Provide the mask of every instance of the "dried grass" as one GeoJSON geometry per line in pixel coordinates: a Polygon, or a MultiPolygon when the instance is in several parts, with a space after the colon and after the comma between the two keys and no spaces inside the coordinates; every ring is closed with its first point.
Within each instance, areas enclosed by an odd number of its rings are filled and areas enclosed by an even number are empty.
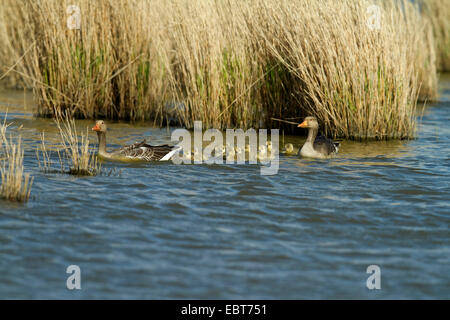
{"type": "Polygon", "coordinates": [[[450,71],[450,2],[447,0],[420,0],[423,7],[424,15],[429,19],[432,24],[436,47],[437,57],[437,66],[440,71],[450,71]]]}
{"type": "Polygon", "coordinates": [[[1,178],[0,195],[1,198],[11,201],[22,202],[27,202],[30,196],[33,179],[29,173],[25,173],[23,164],[24,152],[21,142],[21,137],[19,136],[14,143],[12,136],[7,137],[7,131],[6,116],[4,122],[0,124],[0,174],[1,178]]]}
{"type": "Polygon", "coordinates": [[[434,47],[431,26],[415,6],[406,1],[396,6],[397,1],[375,1],[382,9],[382,25],[380,31],[367,28],[367,8],[375,2],[366,0],[324,0],[302,1],[298,0],[222,1],[200,0],[120,0],[76,1],[81,10],[81,30],[69,30],[66,24],[68,16],[66,9],[73,2],[54,0],[24,0],[22,4],[12,0],[3,0],[7,5],[0,9],[3,14],[6,44],[5,50],[13,51],[15,58],[23,57],[12,72],[21,75],[35,90],[40,116],[50,116],[65,112],[74,117],[136,120],[153,119],[160,126],[170,116],[186,127],[192,127],[194,120],[202,120],[205,127],[226,128],[234,127],[253,128],[279,126],[279,122],[271,123],[271,118],[292,118],[315,114],[327,133],[333,136],[360,139],[412,138],[415,134],[415,112],[417,98],[435,99],[437,84],[434,47]]]}

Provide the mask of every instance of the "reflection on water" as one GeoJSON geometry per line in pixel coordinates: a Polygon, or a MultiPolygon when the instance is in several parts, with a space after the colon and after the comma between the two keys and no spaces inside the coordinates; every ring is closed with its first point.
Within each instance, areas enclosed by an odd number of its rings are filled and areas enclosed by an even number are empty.
{"type": "MultiPolygon", "coordinates": [[[[449,285],[449,177],[450,131],[449,127],[450,81],[443,77],[441,102],[427,107],[420,122],[417,140],[361,143],[343,140],[339,156],[329,160],[301,159],[295,156],[281,156],[279,173],[274,176],[260,176],[259,165],[175,165],[171,163],[104,163],[102,168],[122,170],[122,174],[80,178],[58,174],[39,173],[35,152],[43,131],[49,146],[59,145],[58,132],[52,120],[33,118],[32,95],[21,91],[0,91],[0,121],[8,113],[8,119],[13,122],[11,133],[24,137],[26,170],[35,177],[30,203],[24,205],[0,201],[0,298],[307,298],[450,298],[449,285]],[[382,290],[374,293],[365,287],[367,265],[379,264],[382,275],[382,290]],[[78,264],[82,271],[82,290],[74,292],[66,289],[66,266],[78,264]]],[[[152,143],[170,143],[170,130],[153,128],[146,123],[109,123],[108,147],[115,147],[145,138],[152,143]]],[[[284,136],[284,142],[299,147],[304,141],[304,137],[284,136]]],[[[77,121],[78,131],[92,127],[93,121],[77,121]]],[[[96,134],[90,133],[92,143],[96,142],[96,134]]]]}

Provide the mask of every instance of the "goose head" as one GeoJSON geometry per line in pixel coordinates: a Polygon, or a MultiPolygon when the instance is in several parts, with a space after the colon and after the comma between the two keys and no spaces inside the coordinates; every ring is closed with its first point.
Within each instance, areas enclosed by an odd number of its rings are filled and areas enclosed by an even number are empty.
{"type": "Polygon", "coordinates": [[[305,118],[303,122],[298,125],[298,127],[305,128],[309,128],[318,129],[319,125],[317,120],[316,117],[310,116],[309,116],[305,118]]]}
{"type": "Polygon", "coordinates": [[[102,132],[106,132],[107,131],[107,127],[104,121],[102,120],[97,120],[95,126],[91,129],[94,131],[98,132],[98,133],[102,132]]]}

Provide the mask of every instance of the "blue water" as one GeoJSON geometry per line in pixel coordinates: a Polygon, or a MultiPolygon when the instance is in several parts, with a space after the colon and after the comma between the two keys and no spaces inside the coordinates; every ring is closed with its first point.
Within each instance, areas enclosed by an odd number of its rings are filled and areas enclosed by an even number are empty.
{"type": "MultiPolygon", "coordinates": [[[[449,185],[450,135],[450,81],[441,81],[441,102],[427,106],[420,122],[417,140],[361,143],[343,141],[339,156],[331,160],[306,160],[291,156],[281,156],[279,173],[273,176],[261,176],[259,165],[199,165],[103,163],[103,170],[116,169],[115,174],[81,178],[62,174],[40,172],[35,154],[40,132],[45,131],[48,142],[59,140],[52,120],[34,118],[21,92],[0,92],[0,119],[4,118],[7,107],[13,136],[21,133],[25,140],[25,168],[35,179],[28,204],[15,204],[0,200],[0,298],[125,299],[186,299],[290,299],[331,298],[336,299],[431,298],[450,299],[449,185]],[[370,290],[366,287],[367,267],[374,264],[381,268],[381,290],[370,290]],[[66,267],[77,264],[81,270],[81,290],[68,290],[66,267]]],[[[170,130],[153,128],[145,124],[110,123],[109,146],[125,144],[146,136],[150,142],[170,142],[170,130]]],[[[300,137],[285,137],[286,141],[299,145],[305,140],[300,137]]],[[[77,121],[80,130],[93,125],[92,121],[77,121]]]]}

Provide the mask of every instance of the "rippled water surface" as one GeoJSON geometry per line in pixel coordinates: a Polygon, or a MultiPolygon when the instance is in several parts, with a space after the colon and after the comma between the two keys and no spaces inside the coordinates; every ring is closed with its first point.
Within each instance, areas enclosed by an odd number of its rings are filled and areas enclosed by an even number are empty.
{"type": "MultiPolygon", "coordinates": [[[[307,160],[291,156],[281,156],[279,174],[261,177],[259,165],[176,165],[171,163],[129,164],[104,162],[103,169],[117,168],[116,174],[81,178],[54,173],[40,173],[35,155],[40,133],[44,131],[49,142],[57,142],[57,132],[52,120],[33,118],[32,98],[21,91],[0,91],[0,119],[4,119],[7,109],[11,134],[24,136],[26,170],[34,176],[31,200],[25,205],[0,201],[0,298],[148,298],[152,299],[181,298],[276,298],[296,299],[305,298],[450,298],[449,188],[450,132],[450,77],[441,79],[441,101],[425,108],[416,140],[406,141],[360,143],[343,141],[340,156],[331,160],[307,160]],[[66,287],[66,267],[73,264],[80,266],[82,275],[82,290],[69,291],[66,287]],[[366,268],[373,263],[381,267],[381,290],[368,290],[366,268]]],[[[153,128],[148,124],[111,123],[108,138],[110,147],[136,141],[143,137],[154,143],[170,142],[170,130],[153,128]]],[[[285,141],[300,145],[305,139],[300,137],[285,137],[285,141]]],[[[93,125],[92,121],[76,121],[80,130],[93,125]]]]}

